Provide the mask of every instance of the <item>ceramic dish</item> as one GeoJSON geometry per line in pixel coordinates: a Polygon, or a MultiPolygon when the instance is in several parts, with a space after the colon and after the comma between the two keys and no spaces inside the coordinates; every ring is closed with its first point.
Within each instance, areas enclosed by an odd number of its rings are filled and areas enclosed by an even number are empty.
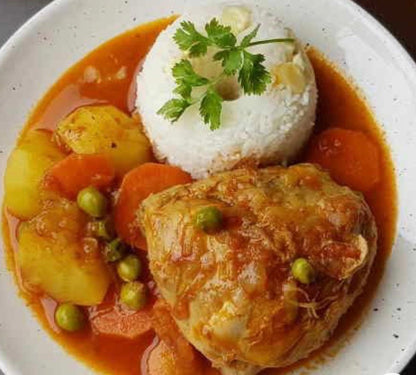
{"type": "MultiPolygon", "coordinates": [[[[336,356],[314,370],[308,369],[309,374],[382,374],[401,371],[416,351],[416,299],[414,291],[416,280],[416,202],[413,198],[416,192],[416,168],[414,164],[416,144],[416,65],[396,40],[366,12],[349,0],[276,0],[262,0],[262,5],[273,7],[289,27],[293,28],[302,40],[318,48],[354,80],[363,92],[385,134],[395,165],[399,200],[398,205],[397,238],[377,293],[360,327],[345,343],[336,356]]],[[[51,85],[73,64],[94,48],[110,38],[142,23],[180,12],[188,2],[181,0],[141,2],[137,0],[56,0],[25,24],[6,44],[0,52],[0,172],[2,176],[10,152],[29,112],[51,85]]],[[[6,268],[4,257],[0,256],[0,367],[7,375],[28,374],[86,374],[92,371],[68,355],[40,327],[18,294],[12,275],[6,268]]],[[[207,1],[188,1],[193,5],[207,1]]],[[[299,369],[294,373],[303,373],[304,369],[299,369]]],[[[0,197],[4,192],[0,186],[0,197]]]]}

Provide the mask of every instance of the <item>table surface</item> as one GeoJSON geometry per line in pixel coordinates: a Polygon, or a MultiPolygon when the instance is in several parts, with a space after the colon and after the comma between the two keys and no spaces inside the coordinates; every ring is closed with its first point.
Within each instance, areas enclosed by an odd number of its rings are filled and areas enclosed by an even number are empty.
{"type": "MultiPolygon", "coordinates": [[[[416,60],[416,0],[355,0],[378,19],[396,36],[414,58],[416,60]]],[[[0,0],[0,46],[4,43],[14,31],[32,15],[52,0],[0,0]]],[[[416,374],[416,358],[414,358],[401,375],[409,375],[416,374]]]]}

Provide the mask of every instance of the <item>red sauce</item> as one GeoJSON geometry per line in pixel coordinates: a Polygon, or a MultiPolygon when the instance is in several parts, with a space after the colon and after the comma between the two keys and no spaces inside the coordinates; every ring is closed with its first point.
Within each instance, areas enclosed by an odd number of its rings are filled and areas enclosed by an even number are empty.
{"type": "MultiPolygon", "coordinates": [[[[365,196],[376,218],[379,232],[378,254],[366,290],[342,320],[332,339],[311,358],[296,365],[314,366],[324,357],[331,354],[338,345],[352,329],[358,325],[373,295],[382,276],[386,261],[390,252],[395,231],[396,213],[396,197],[394,172],[389,152],[379,128],[371,112],[357,90],[347,79],[316,50],[310,48],[309,55],[315,70],[319,92],[316,133],[335,127],[358,130],[365,133],[377,149],[381,166],[379,182],[370,190],[365,192],[365,196]]],[[[127,112],[134,110],[135,88],[135,77],[143,59],[157,36],[174,18],[155,21],[123,34],[103,44],[67,71],[44,96],[28,119],[25,129],[42,128],[53,130],[59,121],[75,109],[86,104],[109,103],[127,112]],[[85,72],[88,67],[95,67],[98,71],[99,82],[85,82],[85,72]],[[117,73],[126,77],[117,80],[117,73]]],[[[91,329],[75,334],[66,334],[59,331],[55,325],[53,315],[56,304],[53,300],[27,293],[21,287],[21,293],[47,332],[69,352],[96,370],[121,375],[140,375],[145,367],[149,352],[157,343],[155,335],[151,331],[137,339],[118,339],[95,334],[91,329]]],[[[18,220],[5,212],[4,236],[10,268],[15,270],[14,253],[17,249],[16,232],[18,220]]],[[[284,374],[288,369],[268,370],[268,374],[284,374]]],[[[19,271],[15,271],[16,279],[20,286],[19,271]]],[[[115,297],[109,293],[108,299],[115,297]]]]}

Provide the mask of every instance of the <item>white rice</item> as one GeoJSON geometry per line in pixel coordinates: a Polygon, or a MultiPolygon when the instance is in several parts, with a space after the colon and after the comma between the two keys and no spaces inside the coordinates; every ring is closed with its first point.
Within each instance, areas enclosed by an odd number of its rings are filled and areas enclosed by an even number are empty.
{"type": "MultiPolygon", "coordinates": [[[[284,43],[261,45],[250,48],[250,52],[263,54],[266,58],[265,65],[270,72],[276,65],[292,61],[304,71],[307,85],[302,93],[295,94],[287,87],[281,84],[270,84],[264,95],[241,95],[237,100],[223,102],[222,125],[218,130],[212,131],[203,122],[198,112],[198,105],[188,109],[177,123],[173,124],[156,113],[164,103],[173,98],[174,80],[171,73],[172,66],[186,56],[173,41],[173,35],[183,20],[191,20],[202,33],[205,24],[215,17],[221,21],[224,5],[211,5],[210,7],[194,8],[182,16],[160,34],[147,57],[142,70],[137,79],[137,109],[141,116],[145,130],[151,142],[158,159],[180,167],[191,174],[194,178],[202,178],[217,172],[231,169],[243,160],[255,160],[260,164],[285,163],[295,156],[309,136],[314,123],[317,97],[316,85],[312,67],[300,44],[284,43]]],[[[256,40],[265,39],[294,37],[293,31],[283,27],[277,16],[266,9],[252,6],[249,27],[239,35],[239,40],[252,30],[257,24],[261,24],[256,40]]],[[[193,59],[192,64],[197,72],[207,77],[214,76],[220,67],[216,64],[210,63],[212,54],[206,58],[193,59]]]]}

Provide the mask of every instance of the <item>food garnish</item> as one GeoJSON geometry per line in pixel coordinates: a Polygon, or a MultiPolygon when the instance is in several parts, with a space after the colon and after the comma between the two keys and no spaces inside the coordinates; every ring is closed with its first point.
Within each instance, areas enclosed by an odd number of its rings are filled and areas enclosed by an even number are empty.
{"type": "Polygon", "coordinates": [[[238,45],[237,38],[231,31],[231,27],[222,25],[215,18],[205,25],[206,36],[196,30],[195,26],[192,22],[184,21],[174,35],[174,40],[181,50],[187,52],[189,58],[201,57],[207,54],[209,46],[219,50],[213,55],[213,60],[222,62],[223,71],[217,77],[209,79],[196,73],[189,59],[183,59],[172,67],[172,73],[177,85],[174,91],[176,97],[168,101],[159,109],[158,114],[162,115],[173,123],[177,121],[189,107],[199,103],[199,112],[205,124],[209,124],[212,131],[221,127],[221,116],[223,99],[216,89],[216,85],[225,78],[237,75],[239,84],[246,95],[260,95],[265,92],[267,86],[271,81],[271,76],[264,65],[265,58],[263,54],[252,54],[247,50],[252,46],[264,44],[288,42],[293,44],[294,38],[280,38],[255,41],[260,25],[244,37],[238,45]],[[200,95],[193,97],[192,92],[195,87],[203,87],[204,89],[200,95]]]}
{"type": "Polygon", "coordinates": [[[142,265],[139,257],[135,256],[137,255],[130,254],[120,261],[117,266],[117,272],[119,276],[122,280],[127,282],[134,281],[138,279],[142,271],[142,265]]]}
{"type": "Polygon", "coordinates": [[[147,301],[147,294],[145,285],[137,281],[129,282],[123,285],[120,292],[120,300],[128,309],[136,311],[142,309],[145,305],[147,301]]]}
{"type": "Polygon", "coordinates": [[[315,279],[316,275],[316,273],[313,267],[310,263],[309,261],[304,258],[299,258],[295,260],[295,261],[292,265],[291,269],[293,277],[301,283],[304,284],[308,284],[312,283],[315,279]]]}
{"type": "Polygon", "coordinates": [[[222,228],[223,222],[223,217],[222,213],[218,208],[214,207],[206,207],[199,210],[196,214],[194,219],[194,223],[197,228],[207,233],[211,233],[217,231],[222,228]]]}
{"type": "Polygon", "coordinates": [[[89,230],[94,237],[107,241],[110,241],[115,238],[115,231],[114,224],[110,217],[106,217],[105,219],[94,221],[88,224],[89,228],[89,230]]]}
{"type": "Polygon", "coordinates": [[[66,303],[58,306],[55,312],[55,321],[58,326],[62,329],[68,332],[75,332],[81,330],[85,326],[86,322],[86,318],[82,310],[76,305],[70,303],[66,303]]]}
{"type": "Polygon", "coordinates": [[[334,127],[324,131],[312,138],[311,145],[306,156],[308,162],[319,164],[325,169],[329,171],[333,179],[340,184],[346,184],[352,189],[363,192],[367,192],[375,188],[381,177],[382,171],[379,159],[379,152],[376,146],[368,135],[359,130],[353,130],[334,127]]]}
{"type": "Polygon", "coordinates": [[[108,204],[105,196],[94,187],[90,186],[80,191],[77,196],[77,201],[79,208],[92,217],[99,218],[104,216],[106,212],[108,204]]]}
{"type": "Polygon", "coordinates": [[[116,175],[113,161],[109,156],[103,153],[89,154],[83,154],[71,153],[67,157],[53,165],[46,174],[43,180],[44,187],[48,190],[53,191],[69,199],[74,199],[82,189],[92,186],[97,189],[109,188],[114,180],[116,175]]]}
{"type": "Polygon", "coordinates": [[[134,225],[136,218],[136,213],[142,201],[150,195],[169,188],[173,186],[190,183],[192,179],[189,174],[174,166],[154,163],[145,163],[135,168],[126,174],[120,187],[118,199],[116,203],[114,214],[114,219],[117,233],[123,241],[132,246],[142,249],[146,249],[146,241],[141,234],[141,231],[134,225]]]}
{"type": "Polygon", "coordinates": [[[115,262],[119,260],[123,257],[127,250],[127,246],[119,239],[121,238],[117,238],[106,244],[104,248],[104,254],[106,261],[110,263],[115,262]]]}

